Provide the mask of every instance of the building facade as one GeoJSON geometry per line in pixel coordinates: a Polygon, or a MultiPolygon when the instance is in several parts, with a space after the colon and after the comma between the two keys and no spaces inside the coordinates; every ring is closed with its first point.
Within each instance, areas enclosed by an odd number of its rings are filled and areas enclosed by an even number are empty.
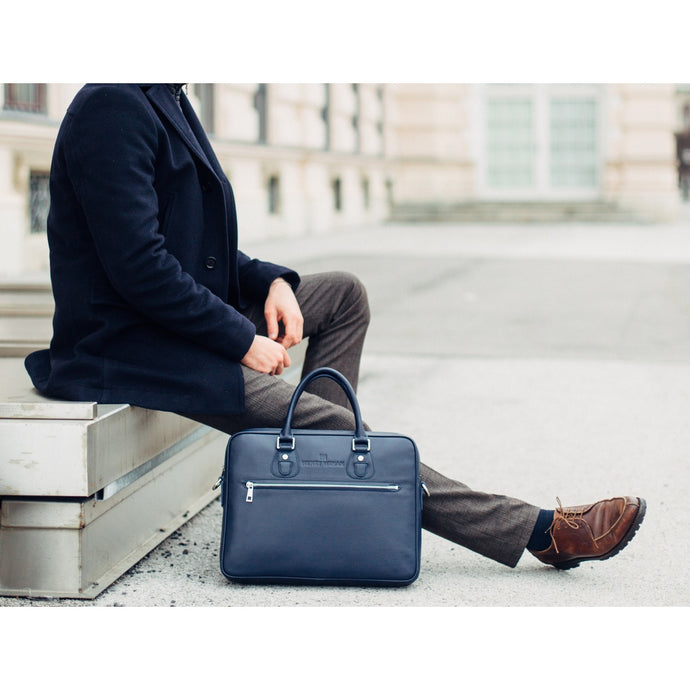
{"type": "MultiPolygon", "coordinates": [[[[384,149],[384,89],[379,84],[189,84],[188,95],[202,121],[235,192],[241,236],[244,242],[298,234],[316,234],[342,227],[382,222],[388,215],[387,164],[384,149]]],[[[82,84],[3,84],[0,97],[0,277],[45,272],[49,266],[45,227],[49,202],[48,175],[54,142],[62,115],[82,84]]]]}
{"type": "MultiPolygon", "coordinates": [[[[672,85],[554,84],[189,84],[187,93],[206,129],[236,195],[241,236],[245,241],[328,232],[334,229],[382,223],[398,208],[432,207],[441,219],[445,210],[464,205],[491,207],[501,203],[590,205],[599,204],[619,208],[640,220],[666,221],[675,219],[679,202],[674,131],[678,128],[677,89],[672,85]]],[[[44,272],[49,264],[44,222],[49,204],[48,177],[53,144],[60,120],[81,84],[3,84],[0,95],[0,277],[44,272]]]]}
{"type": "Polygon", "coordinates": [[[444,85],[390,85],[389,89],[389,152],[395,163],[395,198],[398,203],[448,205],[471,202],[488,204],[502,202],[586,204],[598,203],[618,207],[643,220],[664,221],[675,219],[678,210],[674,136],[676,118],[673,85],[555,84],[502,84],[444,85]]]}

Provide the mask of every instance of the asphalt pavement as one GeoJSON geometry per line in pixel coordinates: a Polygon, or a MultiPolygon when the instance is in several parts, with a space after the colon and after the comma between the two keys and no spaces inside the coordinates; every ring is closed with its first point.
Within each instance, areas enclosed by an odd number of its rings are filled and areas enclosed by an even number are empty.
{"type": "Polygon", "coordinates": [[[421,575],[413,585],[400,589],[236,585],[226,581],[218,568],[221,508],[217,500],[183,526],[93,601],[0,598],[1,607],[684,607],[689,604],[690,441],[690,221],[672,225],[510,225],[400,224],[348,229],[322,235],[243,244],[246,253],[292,266],[304,273],[337,269],[355,272],[367,286],[373,320],[365,347],[358,398],[367,422],[375,429],[402,432],[416,439],[423,462],[480,490],[513,495],[541,506],[574,505],[622,494],[642,495],[648,502],[647,516],[636,538],[617,558],[561,572],[543,565],[527,553],[513,570],[424,532],[421,575]]]}

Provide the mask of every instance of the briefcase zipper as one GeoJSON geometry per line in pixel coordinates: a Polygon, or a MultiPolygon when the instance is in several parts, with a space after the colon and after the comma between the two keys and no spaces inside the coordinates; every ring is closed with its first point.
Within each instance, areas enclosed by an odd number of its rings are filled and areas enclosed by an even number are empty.
{"type": "Polygon", "coordinates": [[[365,484],[318,482],[256,482],[248,481],[244,484],[247,490],[246,498],[246,502],[253,502],[254,488],[280,489],[315,489],[358,490],[398,491],[400,487],[395,484],[365,484]]]}

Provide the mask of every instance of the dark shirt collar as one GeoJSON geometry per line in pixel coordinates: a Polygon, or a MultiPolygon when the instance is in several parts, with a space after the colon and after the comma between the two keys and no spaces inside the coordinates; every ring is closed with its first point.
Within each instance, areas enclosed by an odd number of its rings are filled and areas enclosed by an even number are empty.
{"type": "Polygon", "coordinates": [[[174,97],[179,106],[180,103],[180,99],[182,91],[186,84],[166,84],[166,86],[171,93],[174,97]]]}

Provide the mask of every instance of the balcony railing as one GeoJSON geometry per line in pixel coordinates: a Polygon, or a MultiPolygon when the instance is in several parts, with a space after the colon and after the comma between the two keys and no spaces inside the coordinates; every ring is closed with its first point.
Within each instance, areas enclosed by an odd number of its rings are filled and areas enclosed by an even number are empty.
{"type": "Polygon", "coordinates": [[[16,112],[41,113],[47,113],[46,84],[4,84],[4,97],[3,110],[16,112]]]}

